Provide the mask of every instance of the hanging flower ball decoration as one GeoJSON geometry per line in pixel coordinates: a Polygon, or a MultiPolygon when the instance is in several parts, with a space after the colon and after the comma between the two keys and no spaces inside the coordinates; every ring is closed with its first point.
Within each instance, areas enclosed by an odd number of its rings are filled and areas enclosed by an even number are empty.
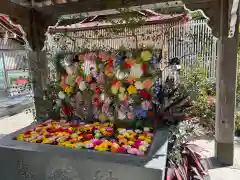
{"type": "MultiPolygon", "coordinates": [[[[80,53],[76,56],[76,60],[74,66],[79,68],[77,73],[75,72],[70,72],[71,75],[68,74],[62,77],[60,85],[61,85],[63,95],[60,93],[59,99],[65,100],[65,92],[67,96],[74,94],[76,90],[75,85],[83,94],[91,92],[92,104],[98,108],[95,115],[99,119],[104,120],[108,119],[108,120],[116,118],[120,120],[145,118],[149,115],[148,112],[152,112],[152,93],[159,89],[154,80],[155,73],[154,75],[150,70],[152,65],[159,61],[156,53],[153,53],[148,50],[145,50],[139,53],[134,53],[139,57],[133,57],[133,53],[121,51],[113,57],[112,53],[105,52],[87,53],[80,53]],[[117,116],[114,116],[115,107],[121,104],[128,107],[127,110],[117,110],[117,116]],[[88,68],[91,70],[85,73],[88,68]],[[89,67],[86,66],[86,61],[89,67]]],[[[69,63],[66,67],[69,67],[69,63]]]]}

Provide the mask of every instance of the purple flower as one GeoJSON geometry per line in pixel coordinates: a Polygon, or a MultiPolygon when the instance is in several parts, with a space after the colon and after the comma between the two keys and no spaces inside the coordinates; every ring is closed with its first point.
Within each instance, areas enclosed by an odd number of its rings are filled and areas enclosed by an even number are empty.
{"type": "Polygon", "coordinates": [[[136,110],[135,111],[136,115],[138,118],[142,117],[146,117],[147,115],[147,111],[142,109],[138,109],[136,110]]]}

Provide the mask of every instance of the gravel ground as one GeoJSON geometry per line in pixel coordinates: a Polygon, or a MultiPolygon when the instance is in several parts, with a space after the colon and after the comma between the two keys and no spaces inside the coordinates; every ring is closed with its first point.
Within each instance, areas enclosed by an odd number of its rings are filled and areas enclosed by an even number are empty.
{"type": "Polygon", "coordinates": [[[23,112],[13,116],[7,117],[0,119],[0,137],[13,132],[25,127],[29,125],[33,122],[33,115],[29,113],[28,114],[25,112],[23,112]]]}

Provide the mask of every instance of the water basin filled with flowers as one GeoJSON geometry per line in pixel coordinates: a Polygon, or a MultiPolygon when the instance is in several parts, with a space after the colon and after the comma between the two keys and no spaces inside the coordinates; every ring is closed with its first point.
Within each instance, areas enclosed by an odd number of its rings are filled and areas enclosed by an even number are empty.
{"type": "Polygon", "coordinates": [[[95,122],[90,124],[78,123],[71,123],[51,121],[46,122],[38,125],[34,128],[22,133],[15,137],[16,140],[28,142],[60,146],[67,148],[84,149],[91,149],[103,152],[107,151],[117,153],[122,153],[135,155],[140,156],[145,156],[151,144],[153,139],[153,135],[152,128],[146,127],[139,129],[129,129],[121,128],[115,129],[112,123],[105,123],[95,122]]]}

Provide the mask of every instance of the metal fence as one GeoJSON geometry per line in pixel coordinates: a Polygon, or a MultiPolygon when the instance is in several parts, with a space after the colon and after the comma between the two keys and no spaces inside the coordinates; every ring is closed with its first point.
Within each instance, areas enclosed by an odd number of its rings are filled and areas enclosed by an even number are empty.
{"type": "Polygon", "coordinates": [[[202,67],[206,68],[208,71],[208,78],[216,78],[216,69],[217,47],[217,40],[212,34],[210,29],[207,24],[207,20],[191,20],[184,24],[180,23],[172,26],[169,32],[168,47],[168,52],[169,58],[177,57],[180,58],[182,67],[186,70],[190,71],[192,66],[197,60],[201,63],[202,67]]]}

